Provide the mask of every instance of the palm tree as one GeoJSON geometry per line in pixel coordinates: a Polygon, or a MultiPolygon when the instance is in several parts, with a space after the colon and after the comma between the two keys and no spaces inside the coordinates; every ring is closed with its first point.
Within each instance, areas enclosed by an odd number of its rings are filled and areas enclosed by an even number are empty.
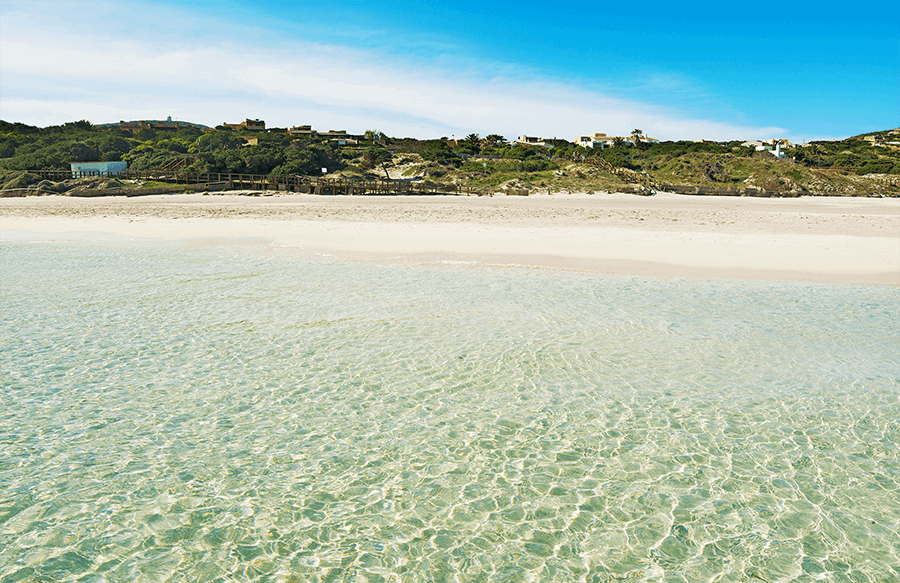
{"type": "Polygon", "coordinates": [[[639,145],[642,137],[644,137],[643,135],[643,131],[640,129],[634,129],[631,135],[635,146],[639,145]]]}

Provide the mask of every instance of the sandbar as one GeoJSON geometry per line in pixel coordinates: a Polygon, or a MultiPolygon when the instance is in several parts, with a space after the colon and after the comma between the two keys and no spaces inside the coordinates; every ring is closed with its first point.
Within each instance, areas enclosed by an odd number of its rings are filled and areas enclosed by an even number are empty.
{"type": "Polygon", "coordinates": [[[68,238],[77,233],[105,233],[140,238],[181,239],[216,238],[265,238],[275,244],[301,248],[309,252],[355,260],[486,266],[518,266],[648,276],[786,280],[836,283],[900,285],[900,198],[805,197],[780,199],[678,195],[664,193],[648,196],[614,193],[476,197],[441,196],[361,197],[278,194],[264,196],[230,193],[87,198],[56,196],[0,199],[0,232],[26,231],[68,238]]]}

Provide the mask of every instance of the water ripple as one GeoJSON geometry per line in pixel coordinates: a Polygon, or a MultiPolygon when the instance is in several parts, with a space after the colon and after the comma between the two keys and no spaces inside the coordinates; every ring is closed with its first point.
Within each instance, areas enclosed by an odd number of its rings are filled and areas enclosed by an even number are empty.
{"type": "Polygon", "coordinates": [[[527,580],[546,581],[900,581],[900,324],[894,312],[899,293],[893,288],[634,278],[445,266],[434,268],[345,263],[261,245],[86,241],[62,244],[3,243],[0,438],[0,581],[351,581],[527,580]]]}

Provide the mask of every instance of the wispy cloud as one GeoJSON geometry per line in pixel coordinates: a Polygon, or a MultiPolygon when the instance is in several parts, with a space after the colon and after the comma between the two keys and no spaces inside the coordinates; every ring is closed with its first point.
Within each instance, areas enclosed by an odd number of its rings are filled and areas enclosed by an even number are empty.
{"type": "MultiPolygon", "coordinates": [[[[571,138],[592,130],[623,135],[638,127],[658,139],[723,139],[783,135],[783,128],[734,125],[718,120],[707,120],[542,77],[512,64],[499,62],[452,65],[444,59],[419,61],[350,47],[301,42],[283,38],[256,40],[252,34],[234,41],[212,36],[180,36],[176,43],[133,32],[140,23],[130,22],[98,37],[96,31],[28,24],[27,7],[19,3],[14,23],[6,22],[0,37],[0,72],[4,85],[0,101],[0,118],[44,125],[85,118],[101,122],[169,115],[210,125],[252,117],[263,117],[271,127],[308,123],[323,129],[340,128],[357,131],[376,127],[390,134],[423,137],[470,133],[498,133],[511,137],[523,134],[571,138]]],[[[658,77],[651,82],[684,89],[686,80],[675,75],[658,77]]]]}

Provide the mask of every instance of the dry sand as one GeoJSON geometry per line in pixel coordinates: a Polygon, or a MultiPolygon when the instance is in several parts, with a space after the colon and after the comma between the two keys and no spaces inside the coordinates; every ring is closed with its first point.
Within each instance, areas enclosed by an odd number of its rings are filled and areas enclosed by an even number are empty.
{"type": "Polygon", "coordinates": [[[96,198],[42,197],[0,199],[0,231],[28,231],[70,237],[79,232],[103,232],[142,238],[262,237],[282,245],[301,247],[310,252],[364,260],[472,263],[478,265],[512,265],[572,269],[608,273],[663,276],[741,278],[900,285],[900,199],[813,197],[778,199],[688,196],[662,193],[649,197],[621,194],[563,194],[522,197],[326,197],[310,195],[241,196],[194,194],[96,198]]]}

